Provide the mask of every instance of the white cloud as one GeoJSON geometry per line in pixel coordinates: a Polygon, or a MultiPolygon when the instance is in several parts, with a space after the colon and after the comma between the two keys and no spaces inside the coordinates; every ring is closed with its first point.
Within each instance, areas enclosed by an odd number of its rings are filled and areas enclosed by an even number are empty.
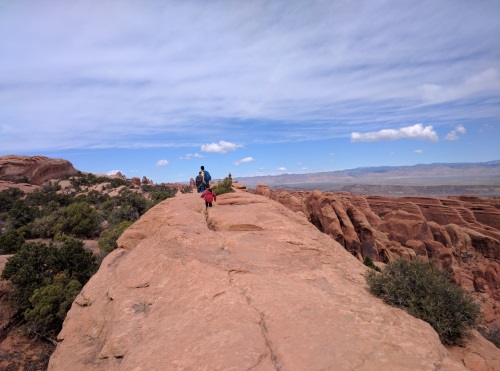
{"type": "Polygon", "coordinates": [[[459,125],[455,127],[456,128],[446,135],[445,140],[452,141],[458,140],[459,138],[459,136],[457,134],[465,135],[466,131],[465,127],[463,125],[459,125]]]}
{"type": "Polygon", "coordinates": [[[418,149],[413,152],[420,154],[424,152],[423,150],[419,149],[418,149]]]}
{"type": "Polygon", "coordinates": [[[189,153],[184,156],[180,156],[179,159],[182,160],[190,160],[192,158],[204,158],[204,156],[200,154],[197,153],[193,154],[189,153]]]}
{"type": "Polygon", "coordinates": [[[123,173],[119,170],[112,170],[108,172],[107,175],[112,176],[112,175],[116,175],[118,172],[123,173]]]}
{"type": "Polygon", "coordinates": [[[162,159],[164,160],[159,160],[156,164],[157,167],[161,167],[166,166],[170,163],[168,162],[170,161],[166,160],[162,159]]]}
{"type": "Polygon", "coordinates": [[[285,167],[280,167],[278,168],[277,169],[277,170],[282,171],[287,171],[287,168],[285,167]]]}
{"type": "Polygon", "coordinates": [[[235,160],[232,164],[237,166],[243,163],[245,163],[254,162],[255,160],[255,159],[251,157],[247,157],[240,160],[236,161],[235,160]]]}
{"type": "Polygon", "coordinates": [[[238,148],[242,147],[242,145],[240,145],[228,142],[222,140],[217,143],[203,144],[201,147],[201,151],[211,153],[226,153],[230,151],[234,151],[238,148]]]}
{"type": "Polygon", "coordinates": [[[375,132],[362,133],[356,132],[351,133],[351,142],[366,142],[389,141],[404,139],[408,139],[427,140],[435,143],[438,139],[438,136],[431,125],[425,127],[421,124],[414,124],[416,125],[401,128],[399,129],[386,129],[375,132]]]}

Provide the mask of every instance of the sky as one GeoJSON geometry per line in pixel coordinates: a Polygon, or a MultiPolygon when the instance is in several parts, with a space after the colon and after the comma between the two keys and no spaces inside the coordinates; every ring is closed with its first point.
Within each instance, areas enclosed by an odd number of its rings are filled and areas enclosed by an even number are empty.
{"type": "Polygon", "coordinates": [[[35,155],[68,159],[80,171],[109,174],[119,171],[128,177],[145,176],[156,182],[185,182],[196,176],[202,164],[216,180],[230,173],[235,177],[328,171],[374,166],[402,166],[418,164],[491,161],[500,159],[500,1],[496,0],[390,0],[288,0],[284,1],[128,0],[112,1],[0,0],[0,154],[35,155]]]}

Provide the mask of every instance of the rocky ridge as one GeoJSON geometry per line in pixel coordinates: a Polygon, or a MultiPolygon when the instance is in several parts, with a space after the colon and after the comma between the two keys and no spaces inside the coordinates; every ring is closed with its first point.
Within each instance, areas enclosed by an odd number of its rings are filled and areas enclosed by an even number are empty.
{"type": "Polygon", "coordinates": [[[500,352],[489,342],[454,355],[440,343],[437,335],[429,325],[385,304],[368,293],[363,276],[366,268],[339,243],[310,224],[305,216],[265,197],[242,192],[220,196],[213,208],[206,213],[198,194],[180,194],[157,205],[126,231],[118,241],[120,248],[111,253],[75,300],[58,337],[59,344],[50,361],[49,370],[164,370],[168,369],[317,370],[323,369],[348,370],[414,369],[423,370],[499,369],[500,352]]]}

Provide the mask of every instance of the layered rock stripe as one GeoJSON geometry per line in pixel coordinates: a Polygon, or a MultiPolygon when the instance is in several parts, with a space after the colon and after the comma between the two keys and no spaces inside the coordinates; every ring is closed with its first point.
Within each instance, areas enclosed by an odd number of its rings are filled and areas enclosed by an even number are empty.
{"type": "Polygon", "coordinates": [[[212,209],[206,214],[204,204],[197,194],[180,194],[157,205],[125,232],[118,242],[120,248],[108,255],[72,305],[58,338],[59,344],[50,361],[49,370],[364,370],[466,370],[462,362],[455,360],[443,345],[430,325],[386,304],[369,294],[363,276],[367,268],[333,239],[315,228],[303,214],[292,211],[279,203],[262,196],[239,192],[220,196],[212,209]]]}

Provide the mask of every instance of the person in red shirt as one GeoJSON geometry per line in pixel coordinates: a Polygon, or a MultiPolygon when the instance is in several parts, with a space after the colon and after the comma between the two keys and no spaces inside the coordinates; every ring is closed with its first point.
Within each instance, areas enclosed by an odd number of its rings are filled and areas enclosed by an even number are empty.
{"type": "Polygon", "coordinates": [[[212,191],[212,189],[211,188],[207,188],[201,195],[200,197],[205,199],[206,210],[208,207],[212,207],[212,202],[215,202],[216,200],[216,193],[212,191]]]}

